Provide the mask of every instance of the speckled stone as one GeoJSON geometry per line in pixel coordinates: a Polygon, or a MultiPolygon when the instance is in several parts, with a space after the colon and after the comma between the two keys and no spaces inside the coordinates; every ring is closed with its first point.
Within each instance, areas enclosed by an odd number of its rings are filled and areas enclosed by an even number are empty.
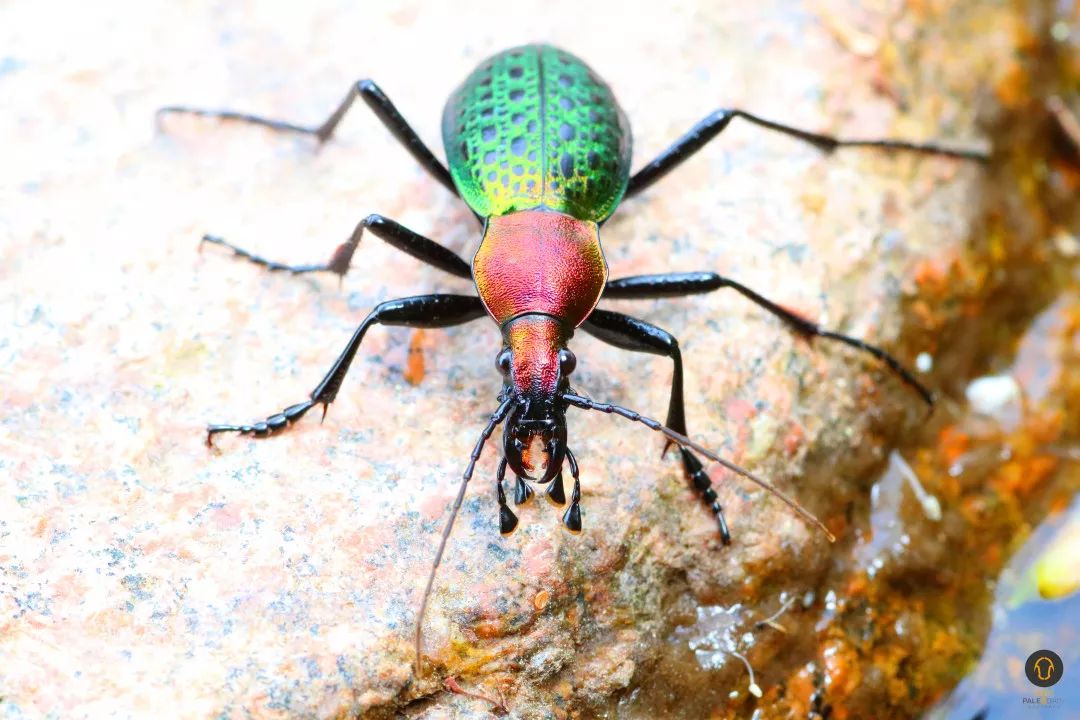
{"type": "MultiPolygon", "coordinates": [[[[411,643],[420,593],[458,476],[500,389],[493,366],[500,334],[488,320],[446,331],[373,330],[323,425],[313,416],[267,442],[222,436],[213,450],[203,444],[206,422],[250,422],[307,397],[367,310],[380,300],[432,291],[467,292],[470,287],[368,238],[346,280],[270,274],[196,241],[209,231],[283,262],[320,262],[368,212],[381,212],[470,256],[479,235],[467,209],[424,173],[364,108],[353,111],[329,144],[195,118],[169,118],[156,130],[153,110],[174,103],[243,109],[301,122],[321,122],[356,78],[374,77],[433,148],[444,98],[481,58],[507,45],[546,39],[576,52],[609,81],[633,121],[637,167],[718,105],[737,105],[802,126],[851,134],[979,141],[977,83],[1013,36],[989,36],[946,56],[941,48],[961,32],[933,17],[877,15],[845,3],[646,3],[632,12],[568,2],[325,4],[148,2],[109,5],[14,3],[0,8],[0,207],[0,540],[0,717],[341,717],[396,712],[431,718],[485,716],[488,704],[444,691],[444,676],[492,697],[501,692],[520,717],[567,717],[625,693],[664,637],[664,608],[679,597],[715,604],[753,601],[762,587],[809,588],[828,562],[828,543],[763,493],[711,470],[736,541],[722,550],[711,518],[649,430],[617,419],[571,413],[569,438],[581,463],[585,532],[572,537],[543,500],[523,509],[518,533],[499,538],[494,484],[496,445],[481,460],[440,575],[425,629],[429,674],[413,677],[411,643]],[[890,23],[912,39],[901,54],[869,51],[835,23],[846,16],[871,40],[890,23]],[[411,347],[420,349],[426,371],[419,386],[405,380],[411,347]]],[[[830,157],[785,138],[735,123],[718,142],[618,212],[602,233],[612,277],[669,270],[721,271],[826,324],[893,349],[910,364],[920,351],[962,365],[976,349],[937,346],[938,330],[977,320],[947,304],[982,287],[935,291],[936,327],[911,310],[928,291],[912,278],[920,263],[945,263],[981,247],[981,168],[969,163],[845,150],[830,157]]],[[[689,299],[608,305],[662,325],[682,339],[691,434],[774,481],[840,530],[845,504],[900,431],[924,412],[916,396],[873,363],[845,349],[796,339],[775,320],[731,293],[689,299]]],[[[575,339],[578,390],[663,417],[671,369],[665,359],[628,355],[582,335],[575,339]]]]}

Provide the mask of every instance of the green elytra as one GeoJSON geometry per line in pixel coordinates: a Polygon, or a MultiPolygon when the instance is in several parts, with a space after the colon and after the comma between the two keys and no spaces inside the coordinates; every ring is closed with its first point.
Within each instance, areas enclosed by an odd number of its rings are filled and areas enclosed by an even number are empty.
{"type": "Polygon", "coordinates": [[[600,222],[612,214],[625,193],[630,176],[631,132],[627,119],[606,83],[580,59],[565,51],[546,45],[530,45],[509,49],[489,58],[473,71],[447,101],[443,116],[443,136],[450,174],[464,201],[481,217],[497,216],[542,206],[587,221],[600,222]]]}

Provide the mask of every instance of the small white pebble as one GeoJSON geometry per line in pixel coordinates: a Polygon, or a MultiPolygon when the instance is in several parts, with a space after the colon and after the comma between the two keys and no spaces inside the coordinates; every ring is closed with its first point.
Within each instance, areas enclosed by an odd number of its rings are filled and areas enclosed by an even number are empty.
{"type": "Polygon", "coordinates": [[[921,352],[916,358],[915,364],[918,371],[922,373],[928,373],[933,367],[933,358],[929,353],[921,352]]]}
{"type": "Polygon", "coordinates": [[[1080,254],[1080,241],[1076,236],[1064,231],[1060,231],[1054,238],[1054,244],[1059,253],[1065,257],[1072,258],[1080,254]]]}
{"type": "Polygon", "coordinates": [[[1021,389],[1018,383],[1011,375],[986,376],[975,379],[966,387],[965,396],[974,411],[993,418],[1002,424],[1007,431],[1013,429],[1020,423],[1022,410],[1021,389]]]}

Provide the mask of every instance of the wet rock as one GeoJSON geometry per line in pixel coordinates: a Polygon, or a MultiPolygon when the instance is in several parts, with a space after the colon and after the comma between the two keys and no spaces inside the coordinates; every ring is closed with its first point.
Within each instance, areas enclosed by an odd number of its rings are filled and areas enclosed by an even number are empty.
{"type": "MultiPolygon", "coordinates": [[[[468,211],[421,171],[361,107],[319,151],[306,139],[194,118],[172,118],[156,133],[154,108],[176,102],[251,110],[307,123],[322,119],[358,74],[376,78],[427,141],[437,141],[442,100],[476,62],[513,41],[545,37],[582,55],[612,85],[635,125],[637,167],[719,105],[740,105],[771,118],[854,137],[895,136],[981,143],[980,117],[999,118],[1030,97],[1025,11],[970,3],[889,13],[829,2],[809,12],[778,5],[662,8],[649,18],[574,7],[574,23],[546,4],[516,5],[507,16],[456,6],[270,11],[145,3],[116,18],[74,6],[63,34],[32,4],[10,8],[0,82],[16,110],[0,119],[6,149],[0,179],[10,201],[0,228],[0,306],[13,323],[0,327],[5,412],[0,425],[0,697],[17,714],[77,717],[104,713],[275,717],[488,716],[490,702],[446,690],[445,677],[505,701],[519,717],[581,717],[614,707],[632,718],[651,708],[694,717],[813,703],[777,689],[791,675],[793,688],[857,686],[860,651],[849,639],[827,639],[827,663],[805,669],[822,651],[815,635],[758,627],[790,596],[824,613],[841,613],[850,601],[822,585],[837,549],[758,489],[710,467],[735,540],[722,548],[713,519],[649,429],[614,418],[572,414],[569,439],[582,465],[583,534],[572,536],[543,500],[521,507],[517,533],[500,539],[494,481],[497,445],[481,459],[438,581],[424,630],[427,675],[412,674],[412,640],[421,591],[456,483],[500,388],[492,366],[500,335],[489,321],[444,331],[372,330],[324,424],[310,417],[266,442],[225,436],[206,449],[206,422],[250,422],[306,398],[367,310],[385,298],[470,288],[366,238],[345,281],[269,274],[196,241],[207,230],[284,262],[319,262],[370,212],[381,212],[470,256],[478,234],[468,211]],[[675,625],[693,625],[699,608],[736,608],[737,641],[757,671],[763,700],[747,700],[745,666],[718,656],[708,668],[669,646],[675,625]],[[655,678],[697,689],[690,701],[658,691],[655,678]]],[[[602,233],[612,276],[706,269],[729,275],[822,324],[884,346],[910,365],[920,352],[935,358],[925,383],[944,388],[973,374],[992,328],[1015,308],[1000,304],[1042,260],[1033,252],[1047,228],[1027,195],[1009,209],[1026,222],[1002,223],[986,192],[987,170],[970,162],[850,149],[829,155],[737,122],[714,144],[618,212],[602,233]]],[[[878,364],[847,348],[797,338],[757,307],[724,292],[689,299],[607,305],[662,326],[681,338],[691,434],[796,496],[845,543],[891,445],[926,417],[918,397],[878,364]]],[[[576,389],[663,418],[671,372],[668,360],[622,353],[579,334],[576,389]]],[[[998,181],[1011,189],[1028,181],[1009,166],[998,181]]]]}

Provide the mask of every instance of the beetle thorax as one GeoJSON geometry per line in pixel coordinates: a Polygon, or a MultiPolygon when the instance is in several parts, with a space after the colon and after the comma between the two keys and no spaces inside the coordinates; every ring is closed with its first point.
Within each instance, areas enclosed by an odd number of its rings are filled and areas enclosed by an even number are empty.
{"type": "Polygon", "coordinates": [[[543,209],[533,209],[488,219],[483,240],[473,260],[473,273],[478,292],[488,311],[500,326],[521,315],[539,313],[557,318],[571,329],[581,324],[597,304],[607,278],[607,267],[599,241],[597,224],[543,209]]]}

